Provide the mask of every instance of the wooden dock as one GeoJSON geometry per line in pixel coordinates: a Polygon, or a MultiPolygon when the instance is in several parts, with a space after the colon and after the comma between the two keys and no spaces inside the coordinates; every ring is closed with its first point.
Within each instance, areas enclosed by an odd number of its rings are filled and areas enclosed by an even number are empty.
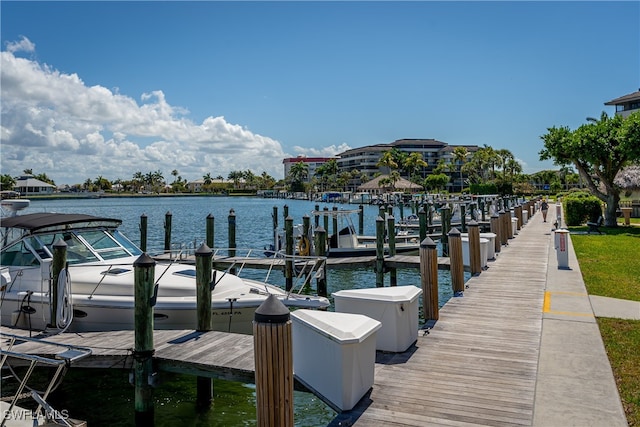
{"type": "Polygon", "coordinates": [[[549,240],[547,223],[543,226],[539,218],[534,217],[534,222],[527,225],[499,254],[496,261],[490,262],[487,270],[467,281],[464,296],[450,299],[440,311],[439,320],[429,329],[419,333],[417,343],[406,352],[397,354],[378,352],[373,389],[353,410],[338,415],[330,426],[499,426],[532,425],[535,389],[542,322],[542,309],[547,268],[549,240]]]}
{"type": "MultiPolygon", "coordinates": [[[[155,349],[154,358],[159,370],[177,372],[213,378],[220,378],[235,381],[250,383],[254,381],[253,336],[214,331],[202,332],[191,330],[158,330],[153,332],[155,349]]],[[[49,336],[42,335],[44,340],[92,349],[92,355],[73,364],[77,368],[113,368],[132,369],[133,362],[134,330],[119,331],[68,333],[49,336]]],[[[17,351],[34,354],[44,354],[51,348],[34,342],[23,342],[14,346],[17,351]]],[[[28,336],[28,332],[3,327],[3,332],[12,334],[28,336]]]]}
{"type": "MultiPolygon", "coordinates": [[[[535,223],[526,226],[499,254],[496,261],[490,262],[487,270],[467,281],[464,296],[450,299],[441,310],[439,320],[419,333],[416,344],[403,353],[377,353],[374,386],[353,410],[339,414],[330,425],[339,426],[508,426],[532,424],[536,380],[549,243],[548,226],[535,223]]],[[[250,383],[254,381],[253,336],[215,332],[198,333],[192,330],[177,331],[156,331],[154,335],[155,350],[154,357],[157,369],[250,383]]],[[[77,366],[130,368],[133,360],[133,331],[59,334],[46,339],[91,348],[94,354],[77,366]]],[[[38,353],[37,344],[24,343],[16,347],[20,351],[38,353]]],[[[415,262],[395,257],[388,262],[415,262]]],[[[298,382],[297,388],[304,389],[298,382]]]]}

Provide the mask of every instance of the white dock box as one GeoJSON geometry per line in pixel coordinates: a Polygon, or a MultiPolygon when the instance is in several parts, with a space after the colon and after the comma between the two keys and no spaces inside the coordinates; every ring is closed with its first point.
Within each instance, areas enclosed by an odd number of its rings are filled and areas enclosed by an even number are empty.
{"type": "Polygon", "coordinates": [[[395,352],[404,352],[417,340],[419,315],[418,300],[423,290],[415,286],[395,286],[393,287],[385,287],[365,289],[342,290],[332,293],[334,300],[336,312],[363,314],[381,322],[382,326],[377,335],[376,350],[395,352]]]}
{"type": "MultiPolygon", "coordinates": [[[[479,240],[480,246],[480,260],[482,268],[487,268],[488,264],[487,262],[489,258],[489,253],[490,239],[482,237],[481,236],[479,240]]],[[[469,267],[471,266],[470,261],[470,247],[468,233],[461,233],[462,237],[461,240],[462,244],[463,260],[463,265],[469,267]]],[[[494,257],[495,255],[495,249],[494,251],[494,257]]]]}
{"type": "Polygon", "coordinates": [[[301,382],[321,396],[324,401],[338,411],[346,411],[352,409],[374,384],[376,332],[381,328],[380,322],[363,315],[300,309],[291,312],[294,374],[301,382]]]}

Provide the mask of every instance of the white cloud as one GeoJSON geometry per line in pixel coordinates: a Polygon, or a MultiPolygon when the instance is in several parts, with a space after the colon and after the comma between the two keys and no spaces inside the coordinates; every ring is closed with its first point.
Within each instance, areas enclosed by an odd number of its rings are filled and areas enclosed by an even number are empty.
{"type": "Polygon", "coordinates": [[[15,42],[6,42],[6,50],[11,53],[20,52],[35,52],[35,44],[33,43],[27,38],[23,36],[19,41],[15,42]]]}
{"type": "Polygon", "coordinates": [[[332,145],[318,149],[298,146],[294,146],[293,148],[296,153],[296,156],[302,155],[308,157],[329,157],[334,156],[343,152],[351,149],[352,147],[345,143],[338,145],[332,145]]]}
{"type": "Polygon", "coordinates": [[[3,174],[18,175],[25,169],[31,169],[36,173],[45,173],[59,184],[81,183],[101,175],[109,179],[130,179],[137,170],[143,173],[159,170],[169,179],[171,170],[177,169],[184,179],[197,179],[208,173],[225,176],[232,170],[250,170],[259,175],[264,171],[279,179],[283,176],[282,159],[287,157],[278,141],[252,132],[240,125],[228,123],[224,117],[207,117],[199,124],[189,119],[187,110],[169,104],[161,90],[141,94],[140,104],[131,97],[98,85],[88,87],[77,74],[64,74],[47,65],[14,56],[13,52],[34,50],[35,45],[24,38],[18,42],[6,43],[7,50],[0,53],[2,113],[2,155],[1,166],[3,174]]]}

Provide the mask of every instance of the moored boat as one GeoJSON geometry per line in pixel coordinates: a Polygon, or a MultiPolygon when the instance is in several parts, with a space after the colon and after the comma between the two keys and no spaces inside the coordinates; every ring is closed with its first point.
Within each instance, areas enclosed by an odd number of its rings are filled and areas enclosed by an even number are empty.
{"type": "MultiPolygon", "coordinates": [[[[37,330],[53,328],[75,331],[92,331],[134,329],[134,262],[142,255],[142,251],[118,230],[121,220],[81,214],[34,213],[4,218],[1,225],[0,286],[2,293],[0,304],[2,325],[37,330]],[[54,245],[59,242],[67,243],[66,255],[68,266],[58,279],[58,289],[53,289],[52,268],[54,245]],[[55,305],[52,301],[55,293],[58,297],[55,305]],[[51,313],[54,305],[58,312],[51,313]]],[[[214,270],[211,283],[213,329],[251,334],[254,312],[270,294],[274,294],[288,307],[311,308],[324,308],[330,304],[327,298],[288,292],[272,284],[244,278],[214,270]]],[[[196,271],[194,266],[174,262],[158,261],[154,268],[157,296],[154,308],[154,328],[159,329],[192,329],[196,327],[196,271]]]]}

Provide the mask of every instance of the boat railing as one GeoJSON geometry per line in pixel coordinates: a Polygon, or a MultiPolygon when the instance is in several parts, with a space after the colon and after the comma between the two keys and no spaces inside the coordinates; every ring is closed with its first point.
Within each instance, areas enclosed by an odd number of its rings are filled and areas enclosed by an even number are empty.
{"type": "MultiPolygon", "coordinates": [[[[275,251],[253,248],[212,248],[214,262],[227,265],[223,273],[230,273],[243,278],[243,270],[250,269],[253,273],[255,269],[266,270],[265,278],[256,278],[254,273],[250,279],[268,284],[275,284],[271,281],[274,268],[280,270],[285,267],[287,261],[291,261],[294,274],[292,292],[300,294],[313,279],[323,278],[326,267],[326,257],[317,256],[288,255],[283,251],[275,251]]],[[[177,263],[186,263],[191,264],[195,263],[195,253],[199,246],[196,241],[187,243],[173,244],[171,251],[157,251],[156,255],[152,255],[155,259],[177,263]]]]}
{"type": "MultiPolygon", "coordinates": [[[[37,409],[31,413],[36,417],[41,415],[41,409],[44,409],[44,419],[53,422],[57,425],[71,426],[66,411],[55,411],[46,401],[49,395],[60,383],[66,370],[73,363],[92,355],[91,349],[59,343],[31,337],[26,337],[0,332],[2,343],[0,350],[0,369],[9,371],[18,384],[15,391],[9,397],[2,396],[2,400],[10,402],[8,408],[3,411],[0,427],[4,426],[14,416],[27,415],[20,411],[16,410],[18,401],[31,397],[37,404],[37,409]],[[45,366],[49,368],[56,368],[45,390],[36,390],[27,384],[37,366],[45,366]],[[33,343],[37,349],[38,353],[52,356],[46,356],[27,353],[14,348],[16,344],[31,345],[26,343],[33,343]],[[17,375],[10,361],[14,362],[14,365],[26,365],[26,371],[21,377],[17,375]]],[[[3,384],[6,390],[6,380],[12,377],[3,377],[3,384]]]]}
{"type": "Polygon", "coordinates": [[[310,284],[311,280],[324,278],[326,267],[327,258],[319,256],[304,256],[295,254],[291,255],[286,254],[285,251],[278,251],[271,253],[267,257],[264,249],[238,248],[217,248],[213,250],[213,259],[218,262],[227,261],[229,264],[224,273],[235,271],[235,275],[242,277],[241,274],[245,268],[250,269],[259,268],[266,269],[266,276],[261,281],[265,283],[272,283],[271,279],[271,275],[274,269],[281,269],[285,267],[287,262],[291,262],[293,275],[293,284],[291,292],[299,294],[310,284]]]}

